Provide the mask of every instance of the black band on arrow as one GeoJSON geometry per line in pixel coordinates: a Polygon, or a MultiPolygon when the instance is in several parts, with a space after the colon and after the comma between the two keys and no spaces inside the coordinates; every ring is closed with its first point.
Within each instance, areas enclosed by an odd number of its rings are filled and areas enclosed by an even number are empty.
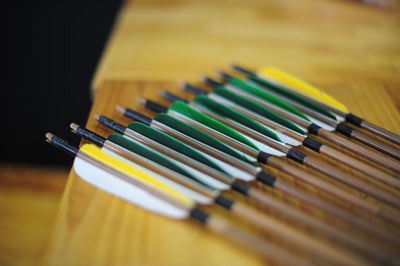
{"type": "Polygon", "coordinates": [[[309,137],[306,137],[303,141],[302,143],[304,146],[309,148],[317,152],[319,152],[321,147],[323,144],[318,141],[315,140],[309,137]]]}
{"type": "Polygon", "coordinates": [[[336,126],[335,130],[340,133],[348,137],[351,137],[351,132],[352,134],[353,129],[343,124],[340,124],[336,126]]]}
{"type": "Polygon", "coordinates": [[[257,156],[257,160],[258,162],[266,164],[270,156],[272,156],[271,154],[264,152],[260,152],[257,156]]]}
{"type": "Polygon", "coordinates": [[[230,210],[232,206],[234,203],[235,202],[221,195],[219,195],[215,200],[216,203],[229,210],[230,210]]]}
{"type": "Polygon", "coordinates": [[[190,212],[190,217],[195,220],[203,224],[206,224],[208,219],[210,215],[202,210],[196,207],[194,207],[190,212]]]}
{"type": "Polygon", "coordinates": [[[189,102],[184,99],[176,95],[166,91],[165,90],[162,94],[162,97],[168,101],[171,102],[180,101],[186,103],[187,103],[189,102]]]}
{"type": "Polygon", "coordinates": [[[228,74],[224,72],[220,72],[218,73],[221,77],[222,78],[225,80],[229,80],[229,79],[233,78],[233,76],[228,74]]]}
{"type": "Polygon", "coordinates": [[[152,120],[152,119],[144,115],[130,109],[126,109],[124,113],[124,117],[125,116],[135,121],[138,121],[144,124],[149,125],[151,124],[152,120]]]}
{"type": "Polygon", "coordinates": [[[239,181],[235,181],[231,184],[231,188],[236,191],[244,195],[248,195],[248,191],[250,190],[250,186],[249,186],[246,184],[239,181]]]}
{"type": "Polygon", "coordinates": [[[318,135],[318,130],[322,127],[320,127],[317,125],[313,123],[311,123],[307,128],[307,129],[309,133],[314,135],[318,135]]]}
{"type": "Polygon", "coordinates": [[[302,164],[304,163],[304,158],[305,160],[306,156],[304,153],[298,151],[293,148],[291,149],[290,149],[286,156],[288,158],[298,162],[302,164]]]}
{"type": "Polygon", "coordinates": [[[225,84],[216,81],[210,78],[206,77],[207,78],[203,78],[205,79],[203,80],[205,84],[213,88],[218,87],[220,87],[224,85],[225,84]]]}
{"type": "Polygon", "coordinates": [[[78,153],[79,149],[73,146],[72,146],[66,141],[56,136],[53,136],[50,141],[50,145],[51,144],[61,150],[71,155],[76,156],[78,153]]]}
{"type": "Polygon", "coordinates": [[[207,95],[208,93],[208,92],[198,87],[196,87],[192,85],[185,83],[183,87],[184,90],[188,92],[192,93],[196,95],[207,95]]]}
{"type": "Polygon", "coordinates": [[[101,147],[103,147],[104,143],[106,140],[107,139],[89,130],[79,127],[76,130],[76,134],[79,136],[83,137],[83,138],[88,140],[101,147]]]}
{"type": "Polygon", "coordinates": [[[236,70],[245,74],[249,76],[255,76],[256,74],[256,73],[249,70],[241,66],[233,64],[232,67],[236,70]]]}
{"type": "Polygon", "coordinates": [[[166,113],[168,110],[168,108],[159,104],[155,102],[150,100],[146,100],[144,104],[145,107],[155,112],[160,113],[166,113]]]}
{"type": "Polygon", "coordinates": [[[122,125],[104,116],[100,116],[98,120],[98,122],[107,127],[119,133],[123,134],[127,128],[122,125]]]}
{"type": "Polygon", "coordinates": [[[273,187],[276,180],[276,178],[269,174],[264,172],[260,172],[256,175],[256,179],[261,182],[269,186],[273,187]]]}
{"type": "Polygon", "coordinates": [[[350,113],[348,113],[345,117],[346,121],[352,124],[357,126],[361,126],[361,125],[363,121],[363,119],[350,113]]]}

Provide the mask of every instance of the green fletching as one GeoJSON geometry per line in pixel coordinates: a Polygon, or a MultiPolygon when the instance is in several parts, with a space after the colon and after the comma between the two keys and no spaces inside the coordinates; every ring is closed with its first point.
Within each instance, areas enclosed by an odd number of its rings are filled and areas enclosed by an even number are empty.
{"type": "Polygon", "coordinates": [[[206,187],[211,188],[210,186],[203,182],[198,179],[177,165],[171,160],[162,154],[128,138],[121,135],[117,133],[111,133],[107,139],[112,142],[134,153],[146,158],[163,166],[171,170],[183,175],[196,182],[206,187]]]}
{"type": "Polygon", "coordinates": [[[229,146],[223,143],[211,136],[193,127],[188,124],[181,121],[171,116],[164,113],[158,113],[154,119],[152,119],[170,127],[175,130],[180,132],[205,144],[214,148],[220,151],[230,155],[247,163],[255,166],[255,163],[251,162],[245,157],[241,154],[237,152],[229,146]]]}
{"type": "Polygon", "coordinates": [[[193,159],[217,170],[223,173],[227,174],[226,172],[213,162],[191,147],[178,140],[177,140],[170,136],[158,130],[139,122],[133,122],[128,125],[128,128],[160,144],[170,148],[193,159]]]}
{"type": "Polygon", "coordinates": [[[177,112],[186,116],[208,127],[213,129],[242,143],[258,151],[259,151],[259,148],[241,134],[235,130],[212,118],[194,109],[186,104],[182,102],[174,102],[169,108],[169,110],[177,112]]]}
{"type": "Polygon", "coordinates": [[[276,92],[289,98],[306,106],[323,115],[332,119],[336,120],[336,116],[324,108],[305,98],[292,91],[291,91],[280,85],[258,77],[256,76],[251,76],[250,79],[251,80],[276,92]]]}
{"type": "Polygon", "coordinates": [[[302,118],[308,121],[310,121],[306,115],[300,111],[289,104],[274,96],[262,89],[253,86],[239,79],[235,78],[231,78],[228,83],[229,84],[256,96],[266,101],[276,105],[302,118]]]}
{"type": "Polygon", "coordinates": [[[248,117],[230,108],[211,99],[206,96],[198,96],[191,102],[197,105],[204,107],[222,116],[235,121],[264,135],[274,139],[280,142],[282,142],[280,138],[272,131],[268,129],[259,123],[248,117]]]}
{"type": "Polygon", "coordinates": [[[214,93],[235,103],[252,111],[281,125],[297,132],[305,136],[305,132],[295,124],[280,116],[274,112],[246,98],[232,92],[224,88],[220,87],[214,90],[213,93],[214,93]]]}

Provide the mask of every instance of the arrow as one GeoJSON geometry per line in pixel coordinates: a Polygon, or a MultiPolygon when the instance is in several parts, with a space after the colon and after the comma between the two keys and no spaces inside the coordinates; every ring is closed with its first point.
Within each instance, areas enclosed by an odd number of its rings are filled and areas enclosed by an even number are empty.
{"type": "Polygon", "coordinates": [[[171,188],[158,180],[151,175],[137,167],[124,161],[109,155],[98,148],[94,145],[86,144],[79,149],[70,145],[65,141],[57,137],[50,133],[46,133],[46,137],[48,142],[60,149],[76,157],[74,163],[74,169],[81,178],[93,185],[113,195],[149,211],[171,218],[178,219],[190,218],[198,222],[208,228],[238,242],[246,245],[265,258],[288,265],[299,262],[303,265],[310,265],[293,254],[288,253],[280,248],[248,234],[244,233],[218,217],[210,214],[197,207],[194,201],[178,191],[171,188]]]}
{"type": "MultiPolygon", "coordinates": [[[[172,138],[168,135],[161,132],[153,128],[137,122],[132,122],[124,132],[119,132],[135,140],[139,140],[140,138],[152,138],[157,141],[161,140],[160,135],[167,137],[163,142],[166,146],[162,147],[152,144],[152,147],[156,147],[156,149],[171,158],[179,160],[183,163],[193,166],[193,163],[188,157],[184,158],[178,153],[171,151],[169,148],[177,149],[179,152],[183,150],[187,151],[193,148],[186,146],[181,150],[182,146],[176,145],[177,140],[172,138]],[[147,133],[145,137],[143,135],[140,137],[137,132],[139,131],[143,134],[146,131],[143,129],[147,129],[147,133]],[[136,129],[140,124],[141,130],[136,129]],[[134,128],[136,128],[135,132],[132,132],[134,128]]],[[[360,243],[355,242],[351,238],[338,232],[332,232],[332,228],[326,226],[315,222],[315,220],[309,218],[299,213],[295,210],[278,204],[273,198],[268,198],[268,203],[266,206],[278,209],[282,212],[287,214],[294,219],[298,221],[302,221],[313,226],[312,228],[320,230],[331,235],[336,239],[341,242],[350,240],[351,244],[360,249],[360,243]]],[[[273,183],[273,188],[281,190],[284,192],[303,200],[305,196],[299,196],[301,192],[294,189],[291,189],[278,180],[273,183]]],[[[342,212],[337,210],[332,206],[321,204],[316,204],[315,201],[319,201],[321,200],[311,197],[306,202],[326,210],[337,214],[342,218],[347,215],[342,212]]],[[[244,189],[242,182],[239,191],[238,188],[238,181],[231,180],[231,188],[246,196],[253,197],[254,188],[250,188],[244,189]],[[245,189],[248,193],[242,193],[245,189]]],[[[114,128],[122,129],[123,126],[103,116],[102,116],[96,118],[104,125],[114,125],[109,128],[114,128]]],[[[365,221],[358,224],[361,219],[356,218],[358,226],[361,228],[365,228],[365,221]]],[[[380,231],[375,228],[371,229],[375,233],[380,231]]],[[[197,166],[198,171],[202,169],[201,167],[197,166]]],[[[138,113],[136,113],[134,117],[138,118],[138,113]]],[[[152,143],[147,139],[145,143],[152,143]]],[[[144,118],[142,120],[148,120],[148,118],[144,118]]],[[[203,166],[203,172],[204,170],[204,164],[203,166]]]]}
{"type": "Polygon", "coordinates": [[[234,92],[259,104],[269,109],[302,127],[307,129],[309,133],[320,136],[363,157],[373,161],[380,165],[384,166],[396,172],[396,173],[400,172],[400,165],[398,161],[388,157],[377,151],[365,147],[355,142],[338,135],[331,133],[335,129],[326,124],[311,118],[302,113],[302,117],[296,113],[290,112],[283,106],[277,105],[278,101],[271,101],[270,98],[277,98],[263,89],[255,87],[241,80],[235,78],[228,80],[228,84],[219,83],[208,78],[207,77],[204,81],[209,85],[213,87],[222,86],[229,90],[234,92]],[[308,117],[305,120],[303,116],[308,117]],[[229,82],[234,81],[234,84],[229,82]],[[315,121],[318,125],[314,123],[315,121]]]}
{"type": "MultiPolygon", "coordinates": [[[[234,65],[233,68],[247,75],[251,81],[270,88],[279,93],[304,104],[315,111],[321,113],[321,109],[326,112],[333,113],[341,119],[346,121],[358,127],[364,128],[377,135],[400,145],[400,136],[377,126],[369,122],[350,113],[347,107],[332,97],[302,80],[280,70],[272,67],[265,67],[259,70],[257,74],[240,66],[234,65]]],[[[367,139],[363,139],[364,135],[362,133],[359,137],[362,142],[368,142],[373,140],[367,139]]]]}
{"type": "MultiPolygon", "coordinates": [[[[219,87],[210,92],[207,92],[201,89],[188,84],[183,84],[182,88],[187,91],[202,95],[206,95],[212,99],[241,113],[264,125],[268,126],[281,133],[289,136],[299,141],[296,146],[302,144],[306,147],[314,151],[325,155],[331,158],[347,165],[361,172],[395,188],[400,189],[400,181],[392,176],[368,164],[354,158],[344,153],[338,151],[312,138],[307,136],[301,129],[294,124],[281,117],[265,107],[239,95],[229,91],[224,88],[219,87]]],[[[188,103],[189,102],[172,94],[164,91],[161,95],[168,100],[173,101],[179,101],[188,103]]],[[[174,109],[174,103],[169,109],[174,109]]],[[[184,108],[183,106],[175,108],[181,109],[184,108]]]]}
{"type": "MultiPolygon", "coordinates": [[[[339,169],[335,168],[315,157],[304,154],[292,148],[288,148],[274,141],[271,141],[263,135],[254,132],[249,128],[241,124],[241,120],[236,119],[237,112],[210,99],[203,95],[199,95],[191,101],[193,107],[200,111],[244,134],[249,135],[256,140],[282,152],[290,159],[297,162],[311,167],[343,183],[351,186],[390,204],[394,206],[400,207],[400,203],[397,195],[391,194],[387,191],[366,182],[362,180],[356,179],[339,169]]],[[[149,108],[157,103],[148,101],[144,105],[149,108]],[[152,104],[146,104],[148,102],[152,104]]],[[[239,118],[245,117],[242,113],[239,118]]],[[[249,122],[248,118],[245,122],[249,122]]]]}

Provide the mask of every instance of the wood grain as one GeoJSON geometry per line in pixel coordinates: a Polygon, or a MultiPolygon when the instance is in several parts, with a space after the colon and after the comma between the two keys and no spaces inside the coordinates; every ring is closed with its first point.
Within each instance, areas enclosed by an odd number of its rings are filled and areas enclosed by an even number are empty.
{"type": "MultiPolygon", "coordinates": [[[[173,1],[155,0],[142,1],[127,1],[120,15],[106,50],[96,72],[92,87],[98,89],[104,80],[197,80],[199,75],[211,73],[215,68],[224,68],[231,62],[242,63],[250,67],[259,67],[263,65],[271,65],[281,68],[323,88],[328,88],[335,92],[338,99],[348,104],[349,99],[342,92],[347,88],[365,91],[370,88],[379,87],[397,94],[400,83],[399,77],[400,63],[398,59],[400,48],[400,37],[398,23],[399,10],[391,11],[379,10],[346,1],[336,0],[269,1],[251,0],[244,2],[238,0],[222,1],[171,0],[173,1]]],[[[359,108],[356,104],[351,106],[354,114],[358,114],[359,108]]],[[[372,123],[379,122],[378,117],[382,118],[383,113],[371,119],[372,123]]],[[[392,101],[400,96],[393,96],[392,101]]],[[[397,121],[389,119],[388,123],[397,121]]]]}
{"type": "Polygon", "coordinates": [[[0,244],[0,265],[8,266],[9,265],[37,265],[42,255],[43,249],[47,244],[52,228],[67,178],[68,174],[67,169],[51,168],[17,164],[0,164],[0,232],[3,241],[0,244]]]}
{"type": "MultiPolygon", "coordinates": [[[[240,1],[149,0],[145,1],[126,1],[93,81],[95,99],[87,125],[89,129],[105,136],[110,132],[94,122],[93,113],[100,112],[124,124],[129,121],[115,110],[115,104],[120,104],[149,115],[153,115],[138,104],[137,96],[148,98],[168,104],[158,96],[158,88],[167,89],[185,98],[191,95],[177,89],[175,82],[179,80],[196,81],[199,74],[210,74],[214,68],[226,68],[230,62],[239,62],[251,67],[259,67],[266,64],[277,66],[315,84],[347,105],[353,113],[396,133],[400,133],[400,92],[400,62],[395,60],[400,54],[400,31],[398,25],[399,11],[388,12],[338,0],[264,1],[260,0],[240,1]]],[[[43,265],[265,265],[261,258],[242,247],[225,240],[189,221],[175,221],[149,213],[94,188],[80,179],[71,171],[52,236],[42,260],[43,265]]],[[[266,167],[267,171],[315,196],[327,199],[335,205],[351,210],[362,218],[395,234],[399,234],[399,228],[348,204],[342,202],[272,167],[266,167]]],[[[373,239],[367,238],[357,229],[313,208],[304,206],[297,200],[278,192],[263,188],[263,193],[269,194],[307,214],[372,245],[386,245],[373,239]]],[[[265,213],[294,228],[310,235],[318,241],[330,241],[312,230],[292,221],[272,210],[260,209],[265,213]]],[[[321,179],[378,205],[390,207],[369,197],[364,194],[305,167],[299,166],[311,174],[315,174],[321,179]]],[[[400,195],[399,191],[380,183],[334,161],[329,162],[345,171],[381,188],[400,195]]],[[[260,231],[230,219],[244,230],[260,235],[260,231]]],[[[263,238],[284,246],[281,239],[264,233],[263,238]]],[[[207,207],[208,211],[219,214],[229,219],[227,214],[214,207],[207,207]]],[[[291,252],[304,257],[299,249],[291,246],[291,252]]],[[[235,200],[253,203],[239,197],[235,200]]],[[[398,215],[400,211],[390,210],[398,215]]]]}

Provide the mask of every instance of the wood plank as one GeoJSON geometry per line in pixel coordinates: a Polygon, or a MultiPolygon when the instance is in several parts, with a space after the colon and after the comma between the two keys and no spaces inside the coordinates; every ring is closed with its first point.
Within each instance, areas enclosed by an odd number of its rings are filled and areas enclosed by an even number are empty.
{"type": "Polygon", "coordinates": [[[0,245],[0,265],[37,265],[37,264],[50,235],[61,197],[68,174],[67,169],[49,168],[26,165],[6,164],[0,164],[0,234],[2,238],[0,245]]]}
{"type": "Polygon", "coordinates": [[[200,74],[207,74],[215,68],[226,68],[230,62],[238,62],[253,67],[260,67],[267,64],[282,68],[322,87],[331,86],[344,89],[353,81],[357,84],[362,81],[375,83],[384,80],[388,87],[398,90],[400,61],[395,59],[400,55],[400,29],[398,25],[399,10],[389,11],[373,8],[349,1],[331,0],[274,1],[252,0],[244,1],[182,0],[165,1],[161,0],[127,1],[120,15],[106,50],[96,72],[92,87],[99,88],[104,80],[197,80],[200,74]]]}

